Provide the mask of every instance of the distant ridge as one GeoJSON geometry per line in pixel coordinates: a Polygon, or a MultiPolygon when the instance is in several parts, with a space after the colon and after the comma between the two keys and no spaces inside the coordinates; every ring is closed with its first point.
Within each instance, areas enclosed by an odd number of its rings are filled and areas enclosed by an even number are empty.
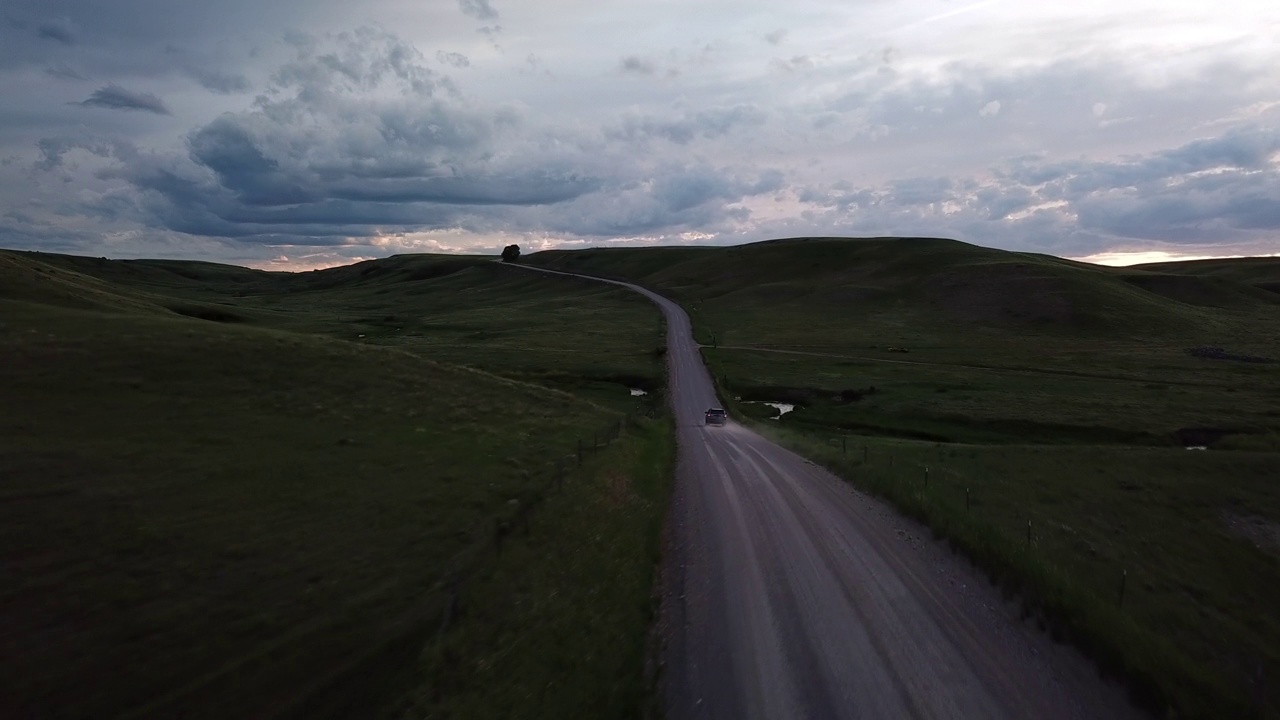
{"type": "MultiPolygon", "coordinates": [[[[1223,320],[1214,311],[1271,312],[1280,297],[1234,278],[1177,275],[1158,267],[1111,268],[1034,253],[999,251],[946,238],[789,238],[736,246],[627,248],[539,252],[527,260],[542,266],[629,279],[668,292],[686,302],[711,302],[774,314],[803,309],[816,319],[828,314],[861,313],[868,325],[951,332],[958,326],[978,329],[1100,337],[1171,336],[1218,326],[1223,320]]],[[[1261,263],[1276,270],[1280,280],[1280,264],[1261,263]]]]}

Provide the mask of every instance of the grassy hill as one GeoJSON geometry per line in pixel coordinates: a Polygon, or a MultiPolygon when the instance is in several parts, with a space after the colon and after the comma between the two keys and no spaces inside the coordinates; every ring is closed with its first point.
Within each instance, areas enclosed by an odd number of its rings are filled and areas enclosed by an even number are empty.
{"type": "Polygon", "coordinates": [[[0,587],[0,717],[371,717],[391,699],[429,714],[450,707],[496,716],[529,689],[567,681],[575,694],[552,708],[561,715],[633,712],[645,699],[642,663],[650,583],[670,449],[664,426],[640,420],[599,459],[590,450],[615,432],[624,413],[648,409],[628,385],[660,389],[660,317],[648,303],[622,291],[527,275],[475,258],[411,256],[298,275],[174,261],[121,261],[0,251],[0,587]],[[529,624],[529,596],[562,598],[536,607],[543,628],[581,627],[571,643],[512,647],[510,631],[529,624]],[[438,646],[456,660],[475,658],[503,668],[509,681],[495,692],[471,663],[448,669],[449,687],[441,690],[438,646]],[[523,524],[494,555],[495,534],[523,524]],[[582,664],[608,648],[617,662],[582,664]],[[563,560],[565,547],[579,547],[571,573],[563,560]],[[449,608],[458,609],[447,633],[438,635],[449,608]]]}
{"type": "Polygon", "coordinates": [[[1272,257],[1252,257],[1143,264],[1134,266],[1130,269],[1156,273],[1200,277],[1218,278],[1248,285],[1272,292],[1280,292],[1280,258],[1272,257]]]}
{"type": "Polygon", "coordinates": [[[1280,616],[1272,599],[1280,592],[1280,356],[1280,295],[1265,289],[1278,265],[1270,261],[1234,261],[1112,268],[925,238],[812,238],[720,248],[611,249],[533,254],[528,261],[560,269],[629,279],[674,296],[689,310],[710,367],[732,412],[916,516],[970,554],[1007,588],[1024,593],[1026,612],[1059,637],[1073,640],[1128,683],[1157,713],[1181,717],[1232,717],[1280,713],[1280,697],[1265,700],[1260,678],[1280,676],[1280,616]],[[780,418],[769,401],[796,405],[780,418]]]}
{"type": "Polygon", "coordinates": [[[1280,359],[1280,296],[1229,280],[1099,267],[1045,256],[988,249],[948,240],[902,238],[785,240],[722,248],[619,249],[537,253],[529,261],[548,266],[631,279],[676,296],[690,311],[715,373],[734,395],[753,400],[791,400],[804,406],[787,421],[872,433],[939,440],[1173,443],[1179,429],[1206,426],[1242,430],[1268,448],[1280,425],[1271,408],[1280,387],[1268,363],[1238,362],[1230,358],[1280,359]]]}
{"type": "MultiPolygon", "coordinates": [[[[5,547],[0,602],[4,657],[24,660],[0,687],[0,715],[161,717],[202,707],[212,718],[276,710],[292,716],[361,715],[372,701],[400,696],[398,709],[419,716],[504,716],[528,710],[530,697],[550,716],[613,716],[637,707],[648,582],[671,449],[662,426],[645,425],[610,449],[607,474],[589,458],[565,491],[542,496],[530,535],[512,534],[500,556],[480,555],[555,466],[622,413],[647,407],[629,388],[661,389],[661,324],[652,306],[619,288],[528,274],[476,257],[410,255],[297,275],[176,261],[122,261],[0,251],[0,376],[0,547],[5,547]],[[440,578],[462,560],[474,567],[447,633],[417,652],[450,597],[440,578]],[[374,653],[353,675],[347,659],[374,653]]],[[[719,248],[646,248],[534,253],[527,262],[639,282],[677,298],[687,308],[730,410],[931,524],[1027,599],[1028,616],[1089,651],[1154,706],[1190,718],[1280,712],[1256,678],[1280,675],[1280,485],[1280,318],[1273,263],[1234,260],[1114,269],[927,238],[816,238],[719,248]],[[791,401],[797,408],[781,418],[759,401],[791,401]]]]}
{"type": "Polygon", "coordinates": [[[1162,285],[1156,274],[1140,270],[1105,268],[1043,255],[992,250],[951,240],[924,238],[805,238],[720,248],[674,248],[549,251],[530,256],[529,263],[631,279],[672,294],[705,315],[704,326],[722,331],[721,344],[836,345],[873,341],[928,344],[975,332],[991,335],[1009,332],[1057,337],[1096,337],[1167,338],[1217,328],[1225,318],[1202,307],[1220,299],[1241,312],[1270,312],[1280,300],[1230,280],[1183,281],[1176,288],[1162,285]],[[816,317],[821,331],[800,331],[792,326],[816,317]],[[735,324],[729,321],[733,311],[752,316],[749,323],[735,324]],[[1209,303],[1197,297],[1196,288],[1202,286],[1209,303]]]}

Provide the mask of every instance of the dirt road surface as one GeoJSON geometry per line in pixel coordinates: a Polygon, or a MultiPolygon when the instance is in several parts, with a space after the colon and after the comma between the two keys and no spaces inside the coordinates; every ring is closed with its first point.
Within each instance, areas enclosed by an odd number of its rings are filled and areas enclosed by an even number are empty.
{"type": "Polygon", "coordinates": [[[661,676],[667,715],[671,719],[808,718],[992,718],[1083,719],[1141,717],[1119,687],[1102,682],[1090,661],[1040,632],[977,571],[916,524],[829,473],[731,420],[726,426],[704,426],[704,410],[720,404],[693,337],[687,315],[675,303],[637,286],[607,280],[631,288],[659,304],[667,320],[670,398],[677,422],[679,447],[676,490],[668,522],[660,629],[663,643],[661,676]]]}

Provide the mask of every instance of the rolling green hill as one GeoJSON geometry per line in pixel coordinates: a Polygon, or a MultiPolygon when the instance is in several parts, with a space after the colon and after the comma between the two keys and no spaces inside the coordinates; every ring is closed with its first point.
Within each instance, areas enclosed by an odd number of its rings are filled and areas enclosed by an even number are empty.
{"type": "Polygon", "coordinates": [[[1272,257],[1253,257],[1157,263],[1136,265],[1130,269],[1159,273],[1218,278],[1245,284],[1272,292],[1280,292],[1280,258],[1272,257]]]}
{"type": "Polygon", "coordinates": [[[1041,255],[999,251],[947,240],[910,238],[814,238],[719,248],[613,249],[536,253],[527,261],[560,269],[629,279],[674,296],[689,310],[706,359],[730,412],[919,518],[964,550],[1006,588],[1023,593],[1025,612],[1055,634],[1086,649],[1161,715],[1211,718],[1280,712],[1279,698],[1260,708],[1256,677],[1280,674],[1280,619],[1272,599],[1280,589],[1280,403],[1280,295],[1263,289],[1277,263],[1251,260],[1110,269],[1041,255]],[[784,416],[765,402],[794,404],[784,416]]]}
{"type": "Polygon", "coordinates": [[[804,238],[720,248],[610,249],[537,253],[528,258],[533,264],[629,279],[669,293],[705,315],[703,325],[712,331],[720,324],[722,344],[830,345],[931,343],[974,331],[988,336],[1011,333],[1056,337],[1127,338],[1170,338],[1246,320],[1251,313],[1271,313],[1280,299],[1229,279],[1185,279],[1138,270],[1105,268],[1038,254],[999,251],[950,240],[923,238],[804,238]],[[728,321],[735,312],[752,316],[745,328],[728,321]],[[1205,306],[1237,310],[1240,316],[1228,316],[1205,310],[1205,306]]]}
{"type": "Polygon", "coordinates": [[[1265,439],[1280,429],[1271,407],[1280,388],[1271,362],[1242,362],[1236,359],[1280,361],[1280,296],[1232,280],[1101,267],[1040,255],[999,251],[948,240],[909,238],[838,239],[821,238],[775,241],[726,248],[616,249],[537,253],[529,261],[546,266],[631,279],[678,297],[690,312],[712,368],[731,394],[754,400],[786,400],[802,405],[787,421],[873,433],[940,440],[1172,443],[1180,428],[1219,426],[1265,439]]]}
{"type": "Polygon", "coordinates": [[[651,304],[620,290],[522,273],[479,258],[412,255],[294,276],[191,261],[125,261],[0,251],[0,608],[0,717],[369,717],[396,697],[428,714],[451,706],[489,717],[552,679],[576,688],[555,711],[573,714],[576,702],[622,714],[644,703],[643,646],[669,446],[664,425],[641,420],[600,459],[589,454],[625,414],[653,407],[631,396],[628,386],[661,387],[661,321],[651,304]],[[502,634],[529,624],[530,596],[563,598],[536,609],[546,631],[593,622],[599,633],[556,645],[509,649],[502,634]],[[503,668],[510,683],[495,693],[466,662],[460,670],[419,652],[440,641],[451,658],[476,658],[503,668]],[[504,555],[493,556],[495,534],[528,506],[533,529],[508,540],[504,555]],[[454,632],[437,636],[448,603],[476,608],[486,620],[457,619],[454,632]],[[559,565],[562,547],[579,547],[572,576],[559,565]],[[613,487],[627,477],[635,489],[621,504],[613,487]],[[581,666],[607,650],[618,661],[581,666]],[[451,690],[430,689],[447,670],[451,690]],[[579,470],[576,458],[584,440],[589,453],[579,470]],[[571,474],[558,492],[560,467],[571,474]]]}

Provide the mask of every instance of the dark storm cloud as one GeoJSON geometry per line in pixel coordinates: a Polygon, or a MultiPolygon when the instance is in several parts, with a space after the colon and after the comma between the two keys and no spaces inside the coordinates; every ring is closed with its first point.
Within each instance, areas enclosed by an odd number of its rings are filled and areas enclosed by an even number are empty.
{"type": "MultiPolygon", "coordinates": [[[[565,140],[547,140],[554,153],[531,147],[526,154],[494,151],[502,138],[521,142],[519,114],[507,108],[471,109],[450,91],[436,98],[436,90],[450,87],[447,79],[429,70],[416,49],[383,32],[363,30],[329,37],[295,37],[291,42],[295,54],[272,75],[272,84],[251,111],[223,114],[188,134],[186,156],[132,155],[103,177],[128,182],[141,196],[140,206],[153,223],[178,232],[229,238],[333,238],[367,234],[371,228],[394,228],[399,231],[448,227],[464,222],[503,224],[504,213],[567,202],[599,191],[606,182],[596,174],[598,163],[565,140]]],[[[42,169],[55,168],[73,148],[104,156],[121,156],[101,141],[50,138],[43,149],[42,169]]],[[[668,200],[680,205],[676,190],[668,200]]]]}
{"type": "Polygon", "coordinates": [[[984,214],[987,220],[998,221],[1003,219],[1014,213],[1028,209],[1041,201],[1031,189],[1019,186],[997,188],[993,187],[982,188],[976,192],[974,198],[984,214]]]}
{"type": "Polygon", "coordinates": [[[469,58],[461,53],[438,51],[436,57],[439,62],[458,68],[464,68],[470,66],[470,62],[469,58]]]}
{"type": "Polygon", "coordinates": [[[188,74],[196,80],[200,85],[206,89],[219,94],[226,94],[243,93],[249,91],[251,86],[247,78],[241,74],[228,73],[203,68],[193,67],[188,70],[188,74]]]}
{"type": "Polygon", "coordinates": [[[944,177],[919,177],[897,180],[891,183],[889,190],[891,196],[896,203],[909,206],[918,205],[926,205],[943,202],[953,198],[955,182],[950,178],[944,177]]]}
{"type": "Polygon", "coordinates": [[[630,73],[644,75],[653,75],[656,71],[654,64],[637,56],[629,56],[622,59],[619,64],[619,71],[626,73],[630,73]]]}
{"type": "Polygon", "coordinates": [[[536,170],[528,173],[508,176],[498,175],[481,175],[465,178],[447,177],[394,178],[337,183],[331,187],[331,196],[348,200],[386,203],[402,202],[437,203],[459,205],[493,205],[508,206],[553,204],[581,196],[599,189],[601,182],[593,177],[562,177],[536,170]]]}
{"type": "Polygon", "coordinates": [[[294,36],[291,41],[295,51],[293,58],[281,65],[272,75],[272,81],[278,90],[298,91],[298,98],[313,100],[323,95],[368,91],[387,83],[399,82],[407,90],[428,96],[442,89],[449,89],[449,80],[426,67],[421,53],[411,44],[386,31],[364,27],[357,30],[320,38],[308,36],[294,36]]]}
{"type": "Polygon", "coordinates": [[[81,74],[65,64],[59,64],[45,68],[45,74],[58,79],[82,81],[88,79],[81,74]]]}
{"type": "Polygon", "coordinates": [[[1261,177],[1232,172],[1186,178],[1161,190],[1141,192],[1134,188],[1118,188],[1094,191],[1071,202],[1082,228],[1121,237],[1182,242],[1201,242],[1206,234],[1260,230],[1280,232],[1280,171],[1272,170],[1261,177]]]}
{"type": "Polygon", "coordinates": [[[1072,53],[1006,64],[913,42],[910,33],[846,43],[824,39],[825,25],[794,26],[796,16],[760,11],[725,40],[723,20],[701,12],[657,41],[616,22],[578,44],[579,24],[555,7],[503,18],[520,31],[501,36],[490,0],[461,0],[459,6],[405,3],[360,6],[360,12],[415,36],[351,27],[352,6],[327,0],[198,4],[135,0],[57,0],[54,12],[36,0],[18,0],[0,31],[0,92],[18,99],[0,119],[0,202],[24,213],[7,219],[0,245],[54,237],[60,224],[115,236],[136,231],[139,243],[191,242],[251,246],[285,243],[330,247],[351,241],[379,255],[391,238],[421,231],[472,233],[553,236],[583,243],[628,238],[721,242],[805,234],[926,234],[1068,254],[1139,239],[1207,243],[1280,234],[1274,118],[1266,63],[1248,62],[1245,55],[1155,78],[1142,76],[1145,60],[1072,53]],[[144,122],[136,113],[88,112],[84,106],[167,114],[180,120],[144,122]],[[472,30],[511,46],[496,53],[472,30]],[[39,29],[58,22],[70,43],[39,29]],[[1229,131],[1258,116],[1259,130],[1229,131]],[[301,28],[281,42],[283,27],[301,28]]]}
{"type": "Polygon", "coordinates": [[[671,163],[636,170],[637,179],[608,186],[603,192],[584,196],[553,208],[545,206],[522,209],[510,217],[517,222],[542,226],[553,232],[579,237],[601,238],[628,237],[730,228],[749,220],[751,211],[736,204],[751,197],[775,192],[786,184],[784,174],[774,168],[756,172],[748,168],[716,167],[701,163],[671,163]]]}
{"type": "Polygon", "coordinates": [[[765,122],[766,114],[756,106],[749,103],[732,107],[712,108],[692,113],[688,112],[677,118],[663,118],[651,115],[626,117],[618,127],[606,129],[609,138],[633,142],[660,139],[684,146],[699,138],[714,138],[729,134],[739,127],[760,126],[765,122]]]}
{"type": "Polygon", "coordinates": [[[1251,128],[1193,141],[1174,148],[1112,161],[1053,162],[1032,156],[1016,158],[988,181],[939,177],[901,179],[874,188],[855,188],[844,182],[801,190],[796,197],[816,209],[807,216],[817,226],[898,233],[931,231],[983,242],[999,241],[1001,247],[1036,249],[1079,255],[1100,251],[1118,242],[1202,243],[1255,241],[1260,233],[1280,234],[1280,133],[1269,129],[1251,128]]]}
{"type": "Polygon", "coordinates": [[[498,12],[491,6],[489,0],[458,0],[460,9],[464,14],[482,21],[498,20],[499,16],[498,12]]]}
{"type": "MultiPolygon", "coordinates": [[[[1219,170],[1253,171],[1265,169],[1271,165],[1273,156],[1280,151],[1280,132],[1251,129],[1234,131],[1220,137],[1198,140],[1164,152],[1118,162],[1100,163],[1084,163],[1074,162],[1050,164],[1036,169],[1034,178],[1042,183],[1054,178],[1065,180],[1066,189],[1073,194],[1118,187],[1141,186],[1199,172],[1219,170]]],[[[1018,178],[1025,182],[1032,178],[1018,178]]]]}
{"type": "Polygon", "coordinates": [[[281,171],[277,161],[268,157],[259,146],[259,141],[232,116],[224,115],[193,133],[189,139],[191,158],[197,163],[215,173],[222,187],[232,192],[246,205],[279,205],[301,203],[322,199],[321,193],[303,186],[299,178],[294,178],[281,171]]]}
{"type": "Polygon", "coordinates": [[[170,111],[158,97],[150,93],[131,91],[113,84],[96,90],[90,97],[76,104],[88,107],[99,107],[111,109],[149,112],[164,115],[169,115],[170,111]]]}
{"type": "Polygon", "coordinates": [[[46,21],[39,24],[36,29],[38,36],[44,39],[52,40],[69,45],[74,43],[75,37],[69,21],[64,18],[46,21]]]}
{"type": "Polygon", "coordinates": [[[127,159],[136,155],[136,150],[128,143],[115,139],[85,134],[80,134],[73,136],[64,136],[44,138],[36,142],[41,158],[33,165],[38,170],[49,171],[62,166],[65,154],[73,150],[81,150],[102,158],[114,157],[127,159]]]}

